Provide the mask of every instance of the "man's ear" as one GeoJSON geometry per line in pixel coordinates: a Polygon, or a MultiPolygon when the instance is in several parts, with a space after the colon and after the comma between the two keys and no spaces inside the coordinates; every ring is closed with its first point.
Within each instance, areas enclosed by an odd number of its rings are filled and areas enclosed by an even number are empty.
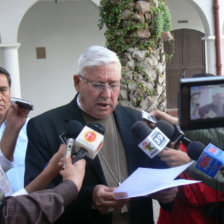
{"type": "Polygon", "coordinates": [[[75,88],[78,93],[79,91],[79,87],[80,89],[79,85],[80,87],[80,79],[78,74],[76,74],[73,76],[74,84],[75,88]]]}

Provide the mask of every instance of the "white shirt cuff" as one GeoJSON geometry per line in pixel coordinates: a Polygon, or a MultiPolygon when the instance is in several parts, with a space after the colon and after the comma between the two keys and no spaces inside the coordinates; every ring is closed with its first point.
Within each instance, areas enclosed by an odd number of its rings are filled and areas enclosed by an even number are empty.
{"type": "Polygon", "coordinates": [[[16,196],[23,195],[27,195],[28,193],[25,188],[22,188],[22,189],[12,194],[11,196],[16,196]]]}

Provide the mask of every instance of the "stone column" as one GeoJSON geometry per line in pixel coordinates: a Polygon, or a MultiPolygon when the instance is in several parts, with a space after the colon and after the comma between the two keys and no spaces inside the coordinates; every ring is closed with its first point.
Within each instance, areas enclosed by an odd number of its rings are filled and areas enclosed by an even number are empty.
{"type": "Polygon", "coordinates": [[[10,73],[12,81],[11,92],[11,96],[20,98],[21,96],[20,78],[19,71],[19,64],[18,53],[18,49],[20,46],[20,44],[18,43],[11,43],[7,44],[0,44],[0,48],[2,49],[3,61],[3,67],[10,73]]]}
{"type": "Polygon", "coordinates": [[[216,60],[215,43],[215,36],[206,36],[208,37],[204,37],[201,39],[205,41],[205,45],[206,53],[205,51],[206,63],[207,67],[206,68],[206,72],[211,73],[216,75],[216,60]]]}

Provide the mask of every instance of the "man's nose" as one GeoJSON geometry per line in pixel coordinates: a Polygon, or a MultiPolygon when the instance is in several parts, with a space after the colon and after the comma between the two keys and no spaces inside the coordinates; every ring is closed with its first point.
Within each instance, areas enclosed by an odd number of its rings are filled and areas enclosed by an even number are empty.
{"type": "Polygon", "coordinates": [[[101,95],[108,98],[111,96],[111,89],[108,83],[106,86],[105,84],[105,86],[102,90],[102,91],[101,95]]]}

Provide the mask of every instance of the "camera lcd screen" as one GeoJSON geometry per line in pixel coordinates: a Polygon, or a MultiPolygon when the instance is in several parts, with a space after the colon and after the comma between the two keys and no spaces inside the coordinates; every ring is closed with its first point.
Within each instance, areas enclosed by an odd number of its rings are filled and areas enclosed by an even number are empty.
{"type": "Polygon", "coordinates": [[[219,76],[213,77],[191,78],[180,79],[180,83],[179,108],[179,115],[180,125],[183,130],[202,129],[207,128],[224,127],[224,78],[219,76]]]}

